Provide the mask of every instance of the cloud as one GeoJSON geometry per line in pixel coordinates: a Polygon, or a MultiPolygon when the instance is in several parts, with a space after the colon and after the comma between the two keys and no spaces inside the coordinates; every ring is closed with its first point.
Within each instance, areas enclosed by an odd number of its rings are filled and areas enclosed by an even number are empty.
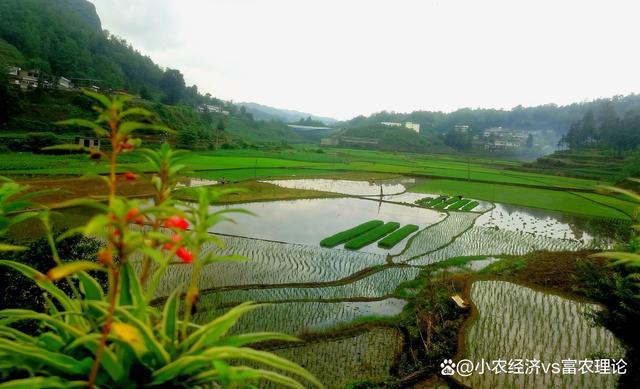
{"type": "Polygon", "coordinates": [[[640,5],[635,1],[545,0],[430,0],[272,0],[268,1],[248,0],[94,0],[105,28],[125,38],[162,65],[181,69],[189,82],[220,97],[240,101],[251,101],[341,118],[383,110],[409,111],[418,109],[451,110],[461,107],[489,107],[508,108],[521,104],[564,103],[640,90],[640,79],[636,77],[640,56],[635,49],[636,20],[640,5]]]}

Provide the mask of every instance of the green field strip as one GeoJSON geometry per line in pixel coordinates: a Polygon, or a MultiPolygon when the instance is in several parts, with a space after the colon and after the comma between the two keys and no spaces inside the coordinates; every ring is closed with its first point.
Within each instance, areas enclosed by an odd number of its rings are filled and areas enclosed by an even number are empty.
{"type": "Polygon", "coordinates": [[[358,250],[363,247],[373,243],[383,237],[396,230],[400,227],[400,224],[396,222],[389,222],[385,224],[375,228],[367,233],[349,241],[345,244],[345,248],[352,250],[358,250]]]}
{"type": "Polygon", "coordinates": [[[432,207],[434,209],[444,209],[446,208],[448,204],[444,201],[437,204],[432,207]]]}
{"type": "Polygon", "coordinates": [[[349,241],[379,227],[383,226],[384,222],[379,220],[371,220],[352,228],[338,233],[324,239],[320,243],[321,246],[326,247],[334,247],[338,245],[349,241]]]}
{"type": "Polygon", "coordinates": [[[445,202],[446,205],[450,205],[453,204],[459,200],[461,199],[455,196],[453,197],[448,198],[445,202]]]}
{"type": "Polygon", "coordinates": [[[439,204],[444,202],[447,197],[440,196],[440,197],[434,199],[426,204],[426,206],[431,207],[433,207],[439,204]]]}
{"type": "Polygon", "coordinates": [[[473,201],[469,203],[461,208],[462,211],[470,211],[472,210],[479,205],[479,202],[475,201],[473,201]]]}
{"type": "Polygon", "coordinates": [[[419,229],[418,225],[408,224],[397,230],[378,242],[378,246],[388,249],[392,248],[400,242],[419,229]]]}
{"type": "Polygon", "coordinates": [[[461,199],[463,200],[458,200],[458,201],[451,205],[446,209],[450,210],[457,210],[471,202],[471,200],[467,199],[461,199]]]}
{"type": "Polygon", "coordinates": [[[430,197],[426,197],[422,199],[416,201],[416,205],[417,204],[421,206],[428,206],[428,204],[434,200],[436,199],[431,197],[430,197]]]}

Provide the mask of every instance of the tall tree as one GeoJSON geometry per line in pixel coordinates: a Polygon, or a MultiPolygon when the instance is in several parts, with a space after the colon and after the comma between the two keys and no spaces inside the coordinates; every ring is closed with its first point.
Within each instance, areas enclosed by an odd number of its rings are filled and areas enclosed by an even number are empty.
{"type": "Polygon", "coordinates": [[[185,82],[184,77],[180,71],[175,69],[167,69],[164,73],[162,78],[160,81],[160,87],[164,95],[163,99],[163,103],[172,105],[178,103],[182,97],[184,93],[186,86],[185,82]]]}

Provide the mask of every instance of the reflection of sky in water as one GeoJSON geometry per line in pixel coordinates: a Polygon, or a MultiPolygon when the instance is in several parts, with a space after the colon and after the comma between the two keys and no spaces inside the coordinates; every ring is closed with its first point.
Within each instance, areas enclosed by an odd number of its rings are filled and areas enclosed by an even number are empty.
{"type": "Polygon", "coordinates": [[[489,228],[496,227],[500,229],[512,231],[521,231],[539,236],[573,240],[583,240],[590,243],[594,237],[571,223],[571,217],[555,212],[512,206],[497,203],[495,209],[480,216],[476,221],[476,225],[489,228]]]}
{"type": "Polygon", "coordinates": [[[276,180],[262,181],[263,182],[274,184],[285,188],[296,189],[317,190],[321,191],[351,195],[380,195],[381,187],[383,194],[396,194],[404,192],[406,189],[403,184],[407,184],[414,183],[415,180],[410,178],[403,178],[399,179],[374,181],[359,181],[343,180],[321,179],[276,180]]]}
{"type": "MultiPolygon", "coordinates": [[[[253,238],[317,246],[323,238],[373,219],[378,219],[386,222],[395,221],[401,224],[416,224],[422,229],[443,219],[445,214],[431,210],[353,198],[342,198],[338,199],[314,199],[249,203],[234,206],[212,207],[215,211],[222,208],[241,208],[253,212],[258,217],[242,214],[230,214],[236,223],[223,222],[214,228],[212,232],[253,238]]],[[[378,249],[377,242],[360,250],[364,251],[395,254],[401,251],[407,240],[406,239],[391,250],[378,249]]]]}

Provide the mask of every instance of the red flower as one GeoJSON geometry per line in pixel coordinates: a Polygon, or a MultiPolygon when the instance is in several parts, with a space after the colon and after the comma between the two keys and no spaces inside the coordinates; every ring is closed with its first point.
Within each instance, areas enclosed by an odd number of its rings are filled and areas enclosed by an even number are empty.
{"type": "Polygon", "coordinates": [[[134,223],[138,224],[139,225],[143,225],[144,223],[144,217],[140,216],[141,217],[138,217],[134,219],[134,223]]]}
{"type": "Polygon", "coordinates": [[[131,143],[129,143],[128,141],[123,144],[123,148],[126,150],[132,150],[134,147],[135,146],[131,143]]]}
{"type": "Polygon", "coordinates": [[[138,209],[132,209],[126,214],[125,219],[125,221],[129,222],[130,221],[134,219],[138,215],[139,211],[138,209]]]}
{"type": "Polygon", "coordinates": [[[184,246],[182,247],[181,247],[177,250],[176,255],[180,258],[181,258],[184,263],[192,263],[194,258],[192,253],[190,252],[184,246]]]}
{"type": "Polygon", "coordinates": [[[110,253],[104,250],[101,250],[98,255],[99,261],[104,264],[107,265],[111,263],[111,257],[110,253]]]}
{"type": "Polygon", "coordinates": [[[181,235],[175,234],[171,237],[172,242],[168,242],[163,245],[163,248],[166,250],[171,250],[174,248],[174,244],[180,243],[182,239],[181,235]]]}
{"type": "Polygon", "coordinates": [[[133,181],[137,180],[138,177],[139,176],[131,172],[126,172],[122,174],[122,177],[127,181],[133,181]]]}
{"type": "Polygon", "coordinates": [[[165,221],[164,226],[168,228],[173,228],[182,230],[186,230],[189,226],[189,223],[183,218],[179,216],[175,215],[171,216],[165,221]]]}

